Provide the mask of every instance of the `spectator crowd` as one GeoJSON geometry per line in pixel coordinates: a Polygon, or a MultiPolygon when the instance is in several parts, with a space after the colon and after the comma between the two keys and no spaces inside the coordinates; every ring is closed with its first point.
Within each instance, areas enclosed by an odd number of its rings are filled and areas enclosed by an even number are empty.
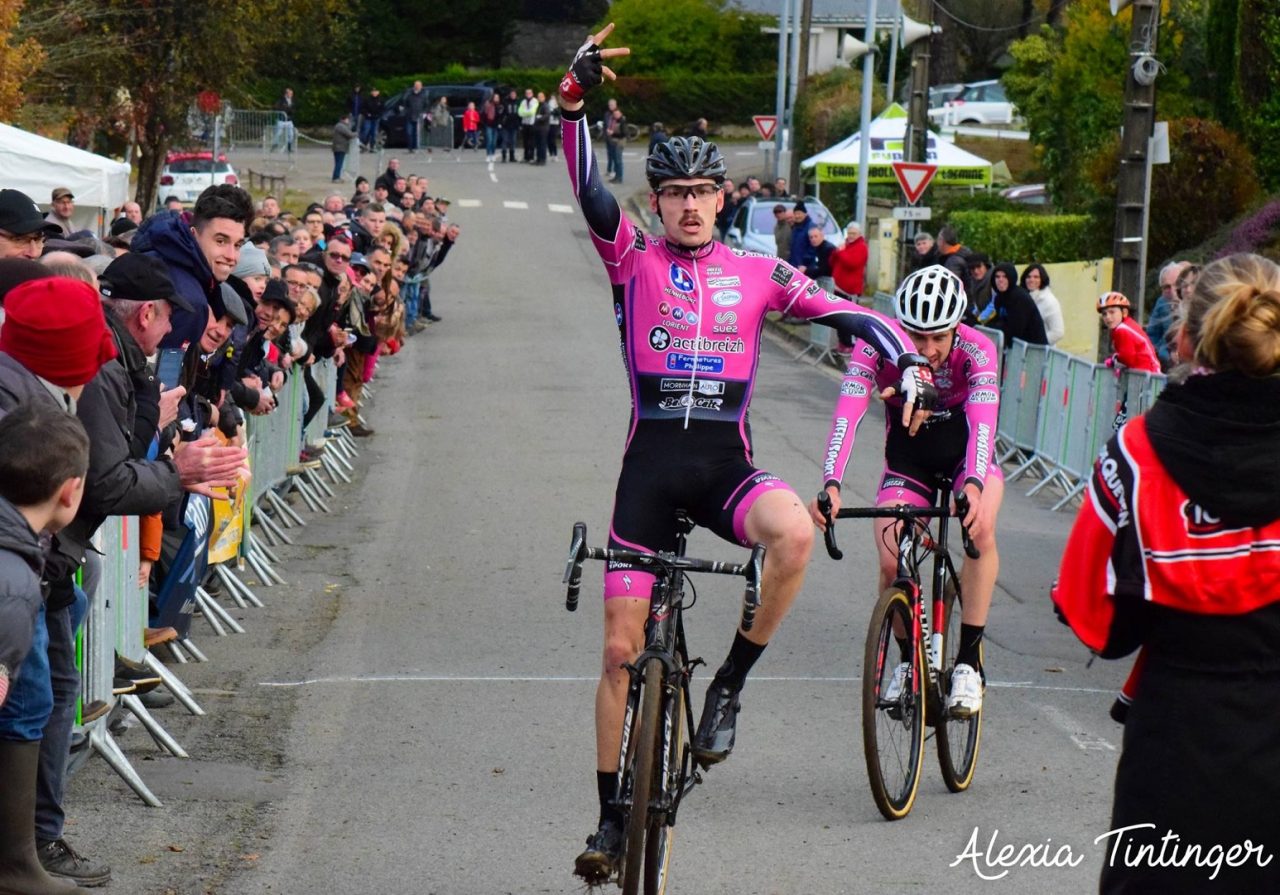
{"type": "MultiPolygon", "coordinates": [[[[449,200],[428,195],[428,179],[403,171],[394,158],[372,185],[362,180],[351,197],[333,194],[294,213],[270,195],[257,204],[242,187],[225,183],[207,188],[189,209],[172,196],[149,218],[133,201],[122,206],[104,238],[74,228],[74,196],[66,187],[53,190],[47,216],[29,195],[0,188],[0,891],[22,893],[68,892],[105,884],[112,874],[103,859],[79,853],[64,836],[67,767],[77,722],[86,726],[112,710],[104,701],[80,703],[76,643],[102,580],[101,561],[90,541],[109,516],[140,517],[140,577],[152,598],[149,638],[163,639],[162,604],[204,583],[209,571],[203,557],[190,558],[199,518],[208,518],[211,501],[231,498],[250,481],[245,418],[282,413],[278,399],[291,377],[305,386],[302,414],[284,424],[308,432],[316,415],[325,414],[328,432],[344,427],[355,438],[375,435],[359,414],[362,393],[382,357],[396,354],[413,335],[442,319],[431,307],[430,275],[446,258],[461,232],[448,218],[449,200]],[[315,373],[323,360],[337,366],[338,389],[332,405],[315,373]]],[[[172,701],[148,666],[116,655],[112,693],[136,695],[152,708],[172,701]]],[[[316,464],[326,444],[304,440],[298,464],[316,464]]]]}

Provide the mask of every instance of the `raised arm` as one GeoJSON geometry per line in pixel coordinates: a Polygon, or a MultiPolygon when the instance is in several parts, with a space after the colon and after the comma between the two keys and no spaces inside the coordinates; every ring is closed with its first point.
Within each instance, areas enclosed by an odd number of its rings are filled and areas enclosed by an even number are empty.
{"type": "Polygon", "coordinates": [[[636,235],[634,228],[622,213],[615,199],[600,180],[591,146],[585,115],[583,98],[587,92],[602,83],[605,78],[612,80],[617,76],[602,60],[630,54],[627,48],[601,49],[601,45],[615,27],[611,23],[598,33],[588,36],[559,84],[562,136],[562,144],[574,195],[586,219],[593,243],[613,277],[622,260],[631,249],[636,235]]]}

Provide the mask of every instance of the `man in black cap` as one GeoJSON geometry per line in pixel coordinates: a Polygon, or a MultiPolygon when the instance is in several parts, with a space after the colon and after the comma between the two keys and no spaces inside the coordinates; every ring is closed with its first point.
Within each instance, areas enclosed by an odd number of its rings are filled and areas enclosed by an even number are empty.
{"type": "Polygon", "coordinates": [[[19,257],[35,260],[42,255],[45,238],[64,235],[61,227],[47,221],[37,205],[30,197],[18,190],[6,189],[0,191],[0,258],[19,257]]]}
{"type": "MultiPolygon", "coordinates": [[[[185,490],[201,491],[233,481],[247,454],[243,449],[222,447],[212,440],[184,445],[173,457],[146,458],[160,426],[174,416],[181,390],[163,393],[146,360],[170,329],[170,316],[175,309],[191,312],[192,306],[176,290],[161,260],[131,253],[114,260],[99,278],[99,291],[117,353],[86,386],[76,404],[76,413],[90,436],[90,462],[81,505],[74,520],[61,533],[44,571],[50,582],[68,581],[76,568],[85,563],[85,589],[91,601],[96,580],[94,554],[88,548],[92,536],[109,515],[153,515],[178,502],[185,490]]],[[[46,732],[41,758],[36,815],[37,854],[48,873],[85,885],[100,885],[110,879],[110,867],[79,854],[63,840],[65,773],[70,729],[46,732]],[[63,753],[50,757],[44,753],[60,745],[63,753]]]]}

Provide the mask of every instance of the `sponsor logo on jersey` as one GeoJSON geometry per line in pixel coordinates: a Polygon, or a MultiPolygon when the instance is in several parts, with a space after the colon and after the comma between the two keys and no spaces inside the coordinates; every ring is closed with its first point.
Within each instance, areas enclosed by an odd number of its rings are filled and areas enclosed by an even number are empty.
{"type": "Polygon", "coordinates": [[[669,269],[669,277],[672,285],[680,292],[685,294],[689,294],[693,292],[695,288],[695,284],[692,275],[687,271],[680,267],[676,262],[671,262],[669,269]]]}
{"type": "Polygon", "coordinates": [[[777,255],[735,248],[730,251],[740,257],[751,257],[768,259],[772,261],[776,261],[777,255]]]}
{"type": "Polygon", "coordinates": [[[673,308],[671,313],[672,317],[676,320],[680,320],[684,319],[685,313],[680,307],[673,308]]]}
{"type": "Polygon", "coordinates": [[[709,276],[717,276],[723,273],[721,266],[706,266],[706,274],[709,276]]]}
{"type": "Polygon", "coordinates": [[[990,457],[990,426],[986,423],[980,423],[977,428],[975,452],[975,467],[974,473],[980,480],[985,481],[990,457]]]}
{"type": "Polygon", "coordinates": [[[698,321],[698,316],[696,312],[691,311],[686,314],[686,319],[688,323],[692,325],[696,325],[698,321]]]}
{"type": "MultiPolygon", "coordinates": [[[[670,345],[674,350],[735,354],[742,354],[745,350],[745,342],[741,339],[712,339],[706,336],[700,336],[696,338],[670,338],[670,345]]],[[[669,336],[664,329],[664,335],[669,336]]]]}
{"type": "Polygon", "coordinates": [[[866,356],[870,358],[878,357],[878,352],[874,348],[869,345],[864,344],[862,348],[862,353],[866,356]]]}
{"type": "Polygon", "coordinates": [[[723,290],[714,293],[711,298],[713,304],[719,307],[731,307],[740,303],[742,299],[741,292],[734,290],[723,290]]]}
{"type": "Polygon", "coordinates": [[[633,245],[636,250],[643,252],[647,250],[646,240],[643,232],[639,230],[636,230],[634,236],[633,245]]]}
{"type": "MultiPolygon", "coordinates": [[[[736,287],[740,286],[740,277],[736,276],[722,276],[710,275],[707,280],[707,287],[713,289],[718,289],[736,287]]],[[[709,269],[709,273],[714,269],[709,269]]]]}
{"type": "MultiPolygon", "coordinates": [[[[811,282],[805,290],[805,294],[810,297],[814,296],[819,292],[821,288],[817,282],[811,282]]],[[[829,300],[834,296],[828,295],[829,300]]]]}
{"type": "MultiPolygon", "coordinates": [[[[906,483],[904,479],[900,477],[887,476],[882,481],[881,486],[881,490],[892,488],[901,488],[905,487],[906,483]]],[[[901,496],[901,492],[899,492],[899,496],[901,496]]]]}
{"type": "Polygon", "coordinates": [[[868,394],[868,390],[865,384],[857,382],[849,382],[847,381],[842,384],[840,395],[847,397],[863,397],[868,394]]]}
{"type": "Polygon", "coordinates": [[[673,319],[664,319],[662,322],[662,326],[669,328],[668,329],[680,331],[686,331],[690,329],[689,323],[684,322],[680,322],[673,319]]]}
{"type": "Polygon", "coordinates": [[[994,387],[998,385],[997,375],[989,373],[979,374],[969,378],[970,389],[974,389],[984,387],[994,387]]]}
{"type": "Polygon", "coordinates": [[[770,278],[772,281],[783,287],[787,286],[793,279],[795,272],[791,269],[781,262],[778,262],[771,273],[770,278]]]}
{"type": "Polygon", "coordinates": [[[988,355],[974,342],[964,339],[957,335],[954,341],[954,347],[969,355],[979,367],[985,367],[989,361],[988,355]]]}
{"type": "Polygon", "coordinates": [[[1117,506],[1117,511],[1115,523],[1117,528],[1126,527],[1129,521],[1129,512],[1122,482],[1119,475],[1119,463],[1107,453],[1105,449],[1099,461],[1099,472],[1117,506]]]}
{"type": "Polygon", "coordinates": [[[661,399],[658,404],[658,409],[666,411],[678,411],[683,410],[692,405],[693,409],[718,411],[722,409],[724,399],[700,396],[691,397],[687,394],[678,396],[674,396],[661,399]]]}
{"type": "Polygon", "coordinates": [[[663,287],[663,293],[673,298],[685,301],[691,301],[690,296],[680,292],[668,285],[663,287]]]}
{"type": "Polygon", "coordinates": [[[664,317],[669,316],[671,312],[671,305],[665,301],[661,301],[658,307],[659,314],[664,317]]]}
{"type": "MultiPolygon", "coordinates": [[[[692,389],[699,394],[712,396],[725,394],[725,382],[714,380],[696,380],[692,389]]],[[[689,379],[679,379],[665,378],[660,381],[660,391],[664,393],[675,392],[689,392],[689,379]]]]}
{"type": "Polygon", "coordinates": [[[970,391],[968,398],[968,402],[978,404],[995,404],[999,402],[998,393],[995,389],[986,388],[970,391]]]}
{"type": "Polygon", "coordinates": [[[952,388],[953,384],[949,371],[944,370],[934,374],[934,384],[938,390],[948,390],[952,388]]]}
{"type": "Polygon", "coordinates": [[[724,312],[720,312],[715,315],[715,321],[717,324],[730,325],[737,322],[737,313],[729,310],[724,312]]]}
{"type": "Polygon", "coordinates": [[[630,591],[633,583],[631,576],[628,574],[623,574],[622,579],[625,590],[630,591]]]}
{"type": "Polygon", "coordinates": [[[670,345],[672,340],[669,332],[664,327],[655,327],[650,331],[649,338],[649,344],[652,350],[660,352],[665,351],[670,345]]]}
{"type": "Polygon", "coordinates": [[[848,431],[849,421],[844,417],[838,417],[835,422],[824,464],[824,477],[828,480],[834,478],[835,464],[848,431]]]}
{"type": "Polygon", "coordinates": [[[1187,533],[1193,537],[1211,537],[1231,532],[1248,531],[1241,528],[1229,528],[1217,517],[1210,513],[1202,507],[1190,501],[1185,501],[1182,507],[1182,512],[1187,525],[1187,533]]]}
{"type": "Polygon", "coordinates": [[[615,303],[615,318],[618,325],[621,326],[624,319],[623,307],[621,303],[615,303]]]}
{"type": "MultiPolygon", "coordinates": [[[[666,366],[668,370],[684,372],[694,372],[694,355],[672,352],[666,355],[666,366]]],[[[725,358],[714,355],[702,355],[697,358],[697,373],[721,374],[724,370],[725,358]]]]}

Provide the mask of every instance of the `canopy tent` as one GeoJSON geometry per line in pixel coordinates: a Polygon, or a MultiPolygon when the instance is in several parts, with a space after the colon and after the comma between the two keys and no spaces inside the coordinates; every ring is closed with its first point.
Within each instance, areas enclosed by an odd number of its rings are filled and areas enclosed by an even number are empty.
{"type": "Polygon", "coordinates": [[[20,190],[44,208],[49,208],[52,191],[58,187],[67,187],[74,195],[77,208],[74,220],[96,230],[98,223],[96,209],[102,209],[107,216],[129,199],[130,166],[8,125],[0,124],[0,188],[20,190]]]}
{"type": "MultiPolygon", "coordinates": [[[[870,135],[868,184],[893,184],[897,182],[890,163],[904,159],[903,146],[908,117],[902,106],[894,102],[871,122],[868,129],[870,135]]],[[[926,162],[939,165],[932,183],[945,186],[989,186],[992,181],[992,164],[958,146],[930,130],[927,137],[926,162]]],[[[799,166],[803,172],[812,171],[819,183],[831,182],[857,183],[859,170],[861,131],[802,161],[799,166]]]]}

